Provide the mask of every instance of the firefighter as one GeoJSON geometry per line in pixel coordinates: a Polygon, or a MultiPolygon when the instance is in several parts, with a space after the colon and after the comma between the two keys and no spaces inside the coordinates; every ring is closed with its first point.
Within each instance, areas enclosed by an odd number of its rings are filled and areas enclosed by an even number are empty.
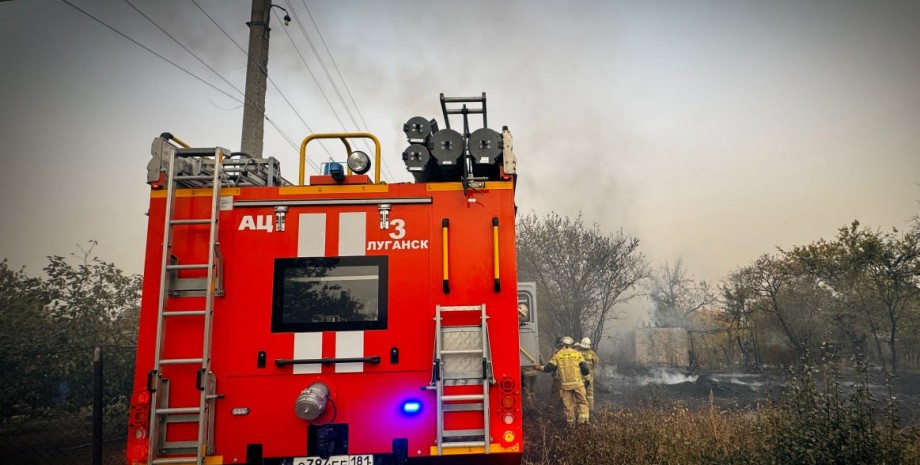
{"type": "Polygon", "coordinates": [[[587,365],[581,354],[573,348],[574,340],[567,336],[562,338],[561,342],[563,346],[547,364],[538,368],[548,373],[556,372],[560,382],[561,396],[567,423],[572,427],[575,423],[586,424],[589,420],[588,404],[585,391],[585,381],[584,377],[590,373],[587,365]]]}
{"type": "MultiPolygon", "coordinates": [[[[521,377],[523,404],[525,410],[532,410],[536,407],[535,396],[535,391],[534,386],[538,372],[533,366],[525,365],[521,365],[521,377]]],[[[523,326],[529,319],[529,310],[526,304],[519,302],[518,308],[519,325],[523,326]]],[[[541,355],[539,363],[533,355],[529,353],[522,347],[520,347],[521,352],[535,364],[544,362],[541,355]]]]}
{"type": "MultiPolygon", "coordinates": [[[[550,391],[550,401],[551,407],[555,410],[560,410],[564,408],[562,400],[562,392],[560,380],[557,372],[552,372],[552,383],[550,391]]],[[[562,343],[563,338],[562,336],[556,338],[554,349],[557,352],[564,347],[562,343]]],[[[543,364],[541,360],[541,365],[543,364]]]]}
{"type": "Polygon", "coordinates": [[[575,344],[576,347],[583,357],[591,373],[585,377],[586,382],[586,394],[590,411],[593,412],[595,411],[594,391],[596,375],[596,371],[599,367],[600,359],[596,352],[591,349],[591,339],[585,336],[580,342],[575,344]]]}
{"type": "Polygon", "coordinates": [[[536,377],[539,372],[536,368],[528,366],[521,366],[522,391],[523,403],[525,410],[532,410],[536,407],[535,390],[534,386],[536,381],[536,377]]]}

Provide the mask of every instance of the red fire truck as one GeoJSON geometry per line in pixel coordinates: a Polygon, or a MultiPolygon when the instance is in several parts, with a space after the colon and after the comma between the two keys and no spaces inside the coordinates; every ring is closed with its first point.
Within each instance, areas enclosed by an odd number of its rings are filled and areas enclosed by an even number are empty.
{"type": "Polygon", "coordinates": [[[414,463],[519,463],[522,449],[521,402],[514,213],[515,161],[510,133],[487,128],[485,94],[472,98],[440,97],[446,129],[426,118],[414,117],[403,127],[410,143],[402,158],[415,183],[380,183],[380,143],[369,133],[315,134],[303,140],[298,184],[282,179],[277,160],[254,158],[217,147],[193,148],[166,132],[154,140],[148,173],[151,195],[134,390],[132,394],[127,452],[130,464],[299,464],[374,465],[414,463]],[[305,183],[308,145],[321,138],[344,144],[347,163],[327,163],[305,183]],[[375,159],[351,147],[360,138],[374,143],[375,159]],[[482,114],[482,128],[470,132],[470,115],[482,114]],[[462,130],[450,129],[450,116],[464,120],[462,130]],[[366,174],[373,164],[373,180],[366,174]]]}

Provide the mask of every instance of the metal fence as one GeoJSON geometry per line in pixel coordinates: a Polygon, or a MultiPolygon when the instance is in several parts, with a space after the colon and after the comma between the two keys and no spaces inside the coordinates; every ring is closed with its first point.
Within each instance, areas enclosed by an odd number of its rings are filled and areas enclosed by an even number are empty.
{"type": "Polygon", "coordinates": [[[134,347],[117,347],[95,352],[93,348],[79,348],[46,353],[2,354],[3,384],[18,383],[18,386],[0,386],[5,396],[4,409],[0,414],[0,462],[12,464],[43,464],[60,463],[126,465],[125,445],[127,437],[128,403],[133,375],[134,347]],[[42,367],[57,363],[59,368],[62,359],[68,360],[69,377],[60,376],[60,370],[43,370],[42,367]],[[22,399],[9,399],[13,392],[22,399]]]}

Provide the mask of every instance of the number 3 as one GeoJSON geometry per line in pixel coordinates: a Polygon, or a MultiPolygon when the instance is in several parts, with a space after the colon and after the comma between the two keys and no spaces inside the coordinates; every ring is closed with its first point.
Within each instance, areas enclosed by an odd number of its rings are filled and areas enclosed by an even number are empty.
{"type": "Polygon", "coordinates": [[[395,231],[390,233],[389,237],[395,240],[402,239],[406,235],[405,226],[405,221],[402,219],[391,219],[390,223],[395,229],[395,231]]]}

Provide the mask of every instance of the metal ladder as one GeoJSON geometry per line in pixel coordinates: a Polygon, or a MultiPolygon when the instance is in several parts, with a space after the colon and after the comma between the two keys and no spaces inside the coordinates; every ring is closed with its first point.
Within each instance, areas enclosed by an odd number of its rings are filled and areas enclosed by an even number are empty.
{"type": "Polygon", "coordinates": [[[221,396],[216,394],[214,374],[210,371],[212,315],[215,295],[222,295],[221,260],[218,238],[218,221],[222,180],[222,161],[230,154],[218,147],[205,152],[169,151],[166,185],[167,191],[164,231],[154,368],[148,375],[148,388],[152,393],[149,437],[150,443],[148,462],[152,464],[191,464],[202,465],[206,456],[213,453],[213,437],[214,401],[221,396]],[[200,354],[192,354],[187,358],[165,358],[163,350],[167,342],[166,329],[167,319],[199,318],[203,320],[202,350],[200,354]],[[171,253],[174,228],[186,228],[195,225],[208,225],[208,263],[180,264],[171,253]],[[189,181],[211,181],[211,199],[210,216],[203,218],[174,218],[174,204],[178,184],[189,181]],[[163,374],[163,367],[168,366],[199,366],[195,379],[195,385],[176,385],[171,389],[198,390],[198,404],[193,406],[170,406],[170,382],[163,374]],[[180,175],[176,173],[177,159],[183,157],[207,157],[214,158],[213,172],[206,175],[180,175]],[[167,441],[167,426],[178,423],[197,423],[197,439],[167,441]],[[204,308],[192,310],[168,309],[167,304],[170,298],[197,298],[204,297],[204,308]],[[207,279],[194,278],[178,279],[178,273],[186,270],[207,270],[207,279]],[[198,282],[197,289],[191,289],[187,282],[198,282]]]}
{"type": "Polygon", "coordinates": [[[434,381],[436,393],[437,421],[437,443],[438,455],[443,455],[443,448],[463,448],[484,447],[484,453],[488,454],[490,442],[489,401],[489,390],[494,381],[486,311],[486,305],[476,306],[436,306],[435,368],[434,381]],[[464,411],[481,411],[483,418],[483,429],[445,430],[445,414],[464,411]],[[471,325],[443,325],[443,314],[453,312],[479,312],[479,324],[471,325]],[[446,392],[457,386],[472,385],[481,384],[483,392],[475,394],[463,393],[451,394],[446,392]]]}

